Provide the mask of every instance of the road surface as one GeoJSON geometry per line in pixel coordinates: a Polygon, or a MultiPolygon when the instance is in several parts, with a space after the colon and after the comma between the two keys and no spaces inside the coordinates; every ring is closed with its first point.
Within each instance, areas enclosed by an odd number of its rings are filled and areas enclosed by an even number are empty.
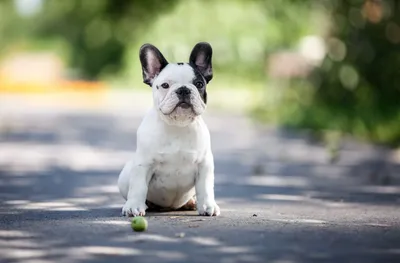
{"type": "Polygon", "coordinates": [[[216,167],[216,199],[222,210],[221,217],[198,217],[195,212],[148,213],[147,218],[150,225],[146,233],[131,232],[129,219],[119,216],[124,201],[119,195],[116,183],[120,169],[135,149],[135,133],[149,101],[133,96],[124,96],[125,105],[120,101],[110,106],[85,108],[53,104],[33,103],[31,99],[2,97],[0,111],[0,262],[66,262],[143,262],[259,262],[282,263],[331,262],[400,262],[400,189],[399,185],[400,157],[396,153],[349,140],[342,145],[338,161],[331,164],[325,146],[304,133],[295,133],[255,124],[243,115],[210,110],[204,117],[211,131],[216,167]]]}

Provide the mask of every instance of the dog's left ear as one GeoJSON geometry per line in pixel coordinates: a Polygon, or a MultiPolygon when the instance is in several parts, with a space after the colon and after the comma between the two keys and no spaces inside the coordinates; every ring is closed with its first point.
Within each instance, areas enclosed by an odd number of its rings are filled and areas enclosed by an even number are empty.
{"type": "Polygon", "coordinates": [[[192,66],[196,67],[204,77],[207,82],[207,83],[213,78],[212,65],[212,48],[210,44],[206,42],[201,42],[197,44],[196,44],[193,49],[190,56],[189,63],[193,65],[192,66]]]}
{"type": "Polygon", "coordinates": [[[164,67],[168,65],[167,61],[159,50],[154,46],[150,44],[145,44],[140,48],[139,55],[142,67],[143,82],[148,85],[152,86],[154,80],[157,75],[161,72],[164,67]]]}

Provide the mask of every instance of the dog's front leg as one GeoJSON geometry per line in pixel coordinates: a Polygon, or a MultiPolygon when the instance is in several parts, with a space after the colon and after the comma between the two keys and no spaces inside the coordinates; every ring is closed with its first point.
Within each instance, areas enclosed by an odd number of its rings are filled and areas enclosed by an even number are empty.
{"type": "Polygon", "coordinates": [[[145,205],[148,189],[148,185],[151,179],[152,173],[151,167],[147,165],[134,164],[128,172],[129,180],[129,186],[127,196],[127,200],[125,204],[122,209],[122,214],[126,216],[144,216],[147,208],[146,203],[145,205]]]}
{"type": "Polygon", "coordinates": [[[195,184],[197,204],[197,208],[199,215],[218,216],[220,213],[220,207],[216,204],[214,196],[214,164],[212,152],[208,152],[206,157],[204,161],[199,165],[199,169],[195,184]]]}

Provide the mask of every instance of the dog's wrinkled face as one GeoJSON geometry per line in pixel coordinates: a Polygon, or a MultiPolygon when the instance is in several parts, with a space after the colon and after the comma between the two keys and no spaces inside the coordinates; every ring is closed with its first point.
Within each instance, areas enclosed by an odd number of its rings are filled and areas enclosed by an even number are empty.
{"type": "Polygon", "coordinates": [[[144,44],[140,50],[140,58],[142,65],[143,76],[144,82],[152,87],[154,103],[160,113],[161,118],[168,123],[173,125],[184,126],[192,122],[195,118],[203,113],[206,107],[207,99],[206,85],[212,78],[212,51],[211,46],[207,43],[198,43],[193,49],[190,56],[189,63],[168,63],[159,50],[155,47],[149,44],[144,44]]]}

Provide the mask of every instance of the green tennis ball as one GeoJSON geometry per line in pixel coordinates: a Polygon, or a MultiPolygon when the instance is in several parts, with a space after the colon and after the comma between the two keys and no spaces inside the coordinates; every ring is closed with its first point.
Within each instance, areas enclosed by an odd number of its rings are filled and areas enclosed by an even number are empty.
{"type": "Polygon", "coordinates": [[[134,217],[131,223],[131,226],[133,230],[137,232],[141,232],[147,230],[147,228],[148,224],[146,219],[143,217],[138,216],[134,217]]]}

